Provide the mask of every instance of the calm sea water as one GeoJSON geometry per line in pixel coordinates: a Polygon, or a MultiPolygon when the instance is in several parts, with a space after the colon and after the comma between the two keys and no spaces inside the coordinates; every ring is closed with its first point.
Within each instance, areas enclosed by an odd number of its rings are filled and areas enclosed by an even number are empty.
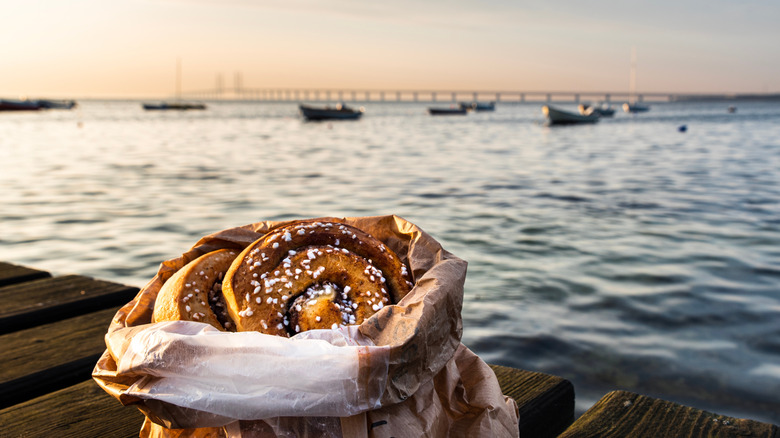
{"type": "Polygon", "coordinates": [[[496,111],[459,117],[430,117],[422,104],[365,103],[367,115],[358,122],[304,123],[291,103],[212,103],[205,112],[172,113],[144,112],[138,102],[83,101],[79,110],[0,115],[0,259],[62,274],[75,273],[141,286],[154,275],[160,262],[183,253],[204,234],[257,221],[323,216],[401,215],[433,235],[445,248],[469,262],[463,311],[464,343],[489,362],[562,376],[575,384],[578,414],[612,389],[625,389],[725,414],[780,424],[780,104],[739,102],[736,114],[727,113],[727,103],[656,104],[649,113],[633,116],[620,113],[595,125],[554,128],[542,126],[541,104],[499,104],[496,111]]]}

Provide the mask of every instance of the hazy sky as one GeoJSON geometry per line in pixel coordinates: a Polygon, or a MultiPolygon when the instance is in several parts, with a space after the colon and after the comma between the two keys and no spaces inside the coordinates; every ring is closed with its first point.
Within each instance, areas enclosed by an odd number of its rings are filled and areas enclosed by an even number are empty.
{"type": "Polygon", "coordinates": [[[278,0],[0,0],[0,97],[124,97],[167,96],[175,92],[177,59],[181,59],[183,91],[215,88],[219,74],[225,87],[232,87],[236,72],[240,72],[244,88],[304,88],[546,91],[624,91],[628,89],[631,47],[637,48],[637,91],[680,92],[780,92],[780,1],[668,0],[459,1],[278,0]]]}

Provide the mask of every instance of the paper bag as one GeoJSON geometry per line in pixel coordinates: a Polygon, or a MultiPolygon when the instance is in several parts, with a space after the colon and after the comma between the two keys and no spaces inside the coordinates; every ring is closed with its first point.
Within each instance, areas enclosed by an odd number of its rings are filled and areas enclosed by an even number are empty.
{"type": "Polygon", "coordinates": [[[517,404],[502,394],[494,373],[483,361],[460,343],[462,331],[461,310],[467,263],[442,248],[431,236],[402,218],[391,216],[344,218],[320,218],[324,221],[343,222],[369,233],[387,245],[410,267],[415,287],[399,303],[385,307],[358,326],[344,327],[338,330],[312,330],[287,339],[253,332],[226,333],[204,324],[187,321],[150,323],[155,299],[163,283],[188,262],[205,253],[222,248],[243,249],[271,229],[289,222],[261,222],[218,232],[200,239],[187,254],[163,262],[157,274],[132,301],[118,310],[106,334],[107,348],[92,373],[99,385],[125,405],[136,405],[147,417],[140,436],[291,436],[376,437],[464,436],[518,436],[517,404]]]}

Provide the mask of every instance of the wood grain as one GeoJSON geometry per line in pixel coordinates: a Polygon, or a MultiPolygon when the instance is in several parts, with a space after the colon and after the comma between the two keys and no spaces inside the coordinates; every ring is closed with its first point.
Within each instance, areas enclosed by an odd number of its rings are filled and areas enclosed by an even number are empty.
{"type": "Polygon", "coordinates": [[[0,299],[4,304],[0,309],[0,334],[16,331],[35,326],[124,304],[130,301],[138,291],[138,288],[81,276],[70,275],[60,277],[39,279],[22,283],[0,287],[0,299]]]}
{"type": "Polygon", "coordinates": [[[711,413],[675,403],[625,391],[614,391],[609,393],[587,411],[559,436],[562,438],[607,438],[630,437],[677,438],[735,438],[739,437],[772,438],[780,438],[780,430],[777,426],[752,420],[734,418],[711,413]]]}
{"type": "Polygon", "coordinates": [[[556,436],[573,422],[574,416],[574,405],[575,397],[573,385],[568,380],[555,376],[496,365],[490,365],[497,377],[503,393],[511,397],[517,402],[519,410],[519,428],[521,437],[534,437],[543,438],[556,436]]]}
{"type": "Polygon", "coordinates": [[[36,279],[51,277],[51,275],[47,272],[16,265],[4,262],[0,262],[0,287],[23,282],[30,281],[36,279]]]}
{"type": "Polygon", "coordinates": [[[0,410],[0,425],[2,425],[2,435],[9,437],[99,437],[138,437],[144,417],[136,408],[130,406],[126,407],[104,392],[94,381],[90,379],[66,388],[29,401],[0,410]]]}
{"type": "Polygon", "coordinates": [[[118,308],[112,308],[0,336],[0,345],[4,345],[0,352],[0,409],[76,383],[90,378],[92,369],[105,348],[104,337],[111,319],[118,308]]]}

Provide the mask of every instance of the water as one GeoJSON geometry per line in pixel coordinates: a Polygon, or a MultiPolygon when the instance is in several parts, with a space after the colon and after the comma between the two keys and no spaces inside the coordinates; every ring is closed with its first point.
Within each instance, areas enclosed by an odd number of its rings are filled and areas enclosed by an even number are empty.
{"type": "Polygon", "coordinates": [[[359,122],[305,123],[298,117],[295,104],[214,103],[204,112],[171,113],[143,112],[139,102],[84,101],[78,110],[23,114],[0,114],[0,225],[0,259],[58,273],[75,273],[141,286],[153,276],[161,261],[182,254],[204,234],[257,221],[324,216],[399,215],[420,226],[469,264],[463,311],[464,343],[489,362],[562,376],[575,384],[578,414],[612,389],[629,390],[728,415],[780,423],[780,157],[780,104],[740,102],[736,114],[729,114],[725,103],[654,105],[650,113],[634,116],[620,113],[595,125],[552,128],[542,126],[541,104],[499,104],[496,112],[446,117],[427,116],[424,104],[365,103],[367,115],[359,122]]]}

